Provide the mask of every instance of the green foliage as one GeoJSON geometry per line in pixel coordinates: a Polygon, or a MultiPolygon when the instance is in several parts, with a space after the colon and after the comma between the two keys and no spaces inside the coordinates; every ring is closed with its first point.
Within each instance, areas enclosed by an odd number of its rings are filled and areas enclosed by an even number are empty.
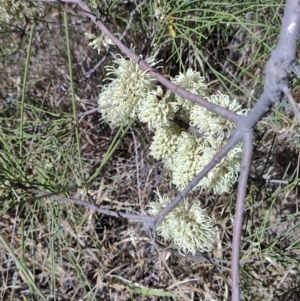
{"type": "Polygon", "coordinates": [[[239,1],[232,0],[228,1],[222,0],[217,2],[211,1],[187,1],[177,0],[167,1],[158,0],[147,2],[149,13],[152,18],[152,26],[149,30],[149,23],[143,22],[144,26],[148,28],[148,33],[152,40],[153,53],[158,50],[171,49],[170,53],[167,57],[167,62],[172,62],[173,66],[170,71],[175,68],[185,72],[188,68],[198,69],[210,81],[219,82],[229,96],[236,95],[247,95],[253,104],[257,96],[250,90],[264,84],[258,81],[257,70],[262,68],[262,64],[267,60],[277,40],[281,23],[280,15],[285,1],[254,1],[249,0],[239,1]],[[243,83],[247,81],[254,83],[249,91],[243,83]],[[177,36],[172,35],[170,24],[177,36]]]}

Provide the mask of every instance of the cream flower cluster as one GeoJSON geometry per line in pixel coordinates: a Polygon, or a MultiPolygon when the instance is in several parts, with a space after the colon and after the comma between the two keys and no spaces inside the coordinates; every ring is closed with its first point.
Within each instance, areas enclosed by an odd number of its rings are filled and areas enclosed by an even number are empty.
{"type": "MultiPolygon", "coordinates": [[[[166,168],[172,172],[172,180],[178,189],[182,190],[211,160],[216,153],[223,147],[230,132],[234,127],[233,123],[224,118],[209,112],[205,109],[169,91],[165,91],[149,76],[147,72],[141,71],[137,64],[120,56],[117,62],[118,68],[108,67],[109,74],[114,76],[110,84],[104,86],[99,98],[99,106],[110,104],[109,108],[102,111],[104,119],[108,121],[113,128],[122,125],[129,117],[136,118],[145,123],[155,132],[150,149],[153,157],[164,162],[166,168]],[[191,133],[187,130],[189,126],[197,127],[199,134],[191,133]]],[[[237,145],[194,189],[200,189],[208,191],[212,191],[216,194],[221,194],[229,191],[237,179],[240,167],[239,163],[242,152],[241,145],[237,145]]],[[[208,101],[231,110],[242,116],[246,113],[238,102],[219,92],[214,95],[208,96],[208,89],[203,77],[198,73],[189,68],[186,73],[181,73],[172,80],[173,83],[207,99],[208,101]]],[[[154,56],[145,61],[153,67],[154,63],[154,56]]]]}
{"type": "Polygon", "coordinates": [[[0,0],[0,22],[8,23],[12,21],[18,20],[24,17],[24,16],[29,17],[31,17],[38,13],[39,14],[41,14],[43,7],[42,3],[30,1],[18,0],[0,0]]]}
{"type": "MultiPolygon", "coordinates": [[[[190,116],[190,124],[198,128],[200,132],[205,133],[207,137],[209,136],[213,138],[224,138],[230,131],[234,126],[232,122],[216,114],[209,112],[204,108],[200,106],[195,106],[191,109],[190,116]]],[[[240,104],[235,100],[231,100],[228,95],[225,95],[220,92],[209,97],[205,97],[208,101],[212,103],[226,108],[236,113],[241,115],[245,115],[248,111],[242,109],[240,104]]]]}
{"type": "Polygon", "coordinates": [[[109,45],[114,45],[114,44],[107,36],[103,35],[99,36],[101,37],[96,37],[94,34],[86,32],[86,33],[83,34],[89,39],[92,40],[88,45],[91,46],[93,46],[93,49],[95,49],[98,51],[98,55],[100,52],[103,47],[103,46],[108,49],[109,45]]]}
{"type": "MultiPolygon", "coordinates": [[[[107,67],[108,75],[113,76],[112,80],[109,84],[104,86],[98,100],[99,106],[109,105],[110,107],[101,111],[104,119],[108,121],[113,129],[114,128],[126,124],[129,118],[136,118],[138,111],[139,102],[147,97],[150,91],[153,91],[156,82],[148,73],[143,71],[133,61],[124,59],[120,54],[115,62],[118,66],[117,68],[111,67],[107,67]]],[[[153,57],[145,60],[151,66],[154,62],[153,57]]]]}
{"type": "Polygon", "coordinates": [[[157,85],[157,91],[149,91],[146,97],[140,100],[139,104],[138,113],[138,118],[143,122],[148,124],[149,128],[156,129],[170,125],[172,119],[174,118],[175,114],[178,110],[178,105],[174,98],[174,96],[169,90],[164,94],[161,87],[157,85]]]}
{"type": "MultiPolygon", "coordinates": [[[[206,96],[208,91],[207,86],[205,83],[205,78],[201,77],[199,72],[196,72],[189,68],[186,73],[181,73],[175,77],[172,81],[174,84],[179,86],[193,93],[203,97],[206,96]]],[[[176,96],[176,100],[177,100],[179,105],[181,105],[183,109],[188,110],[189,110],[195,105],[194,103],[183,98],[177,95],[176,96]]]]}
{"type": "MultiPolygon", "coordinates": [[[[213,248],[215,233],[212,221],[204,209],[200,208],[200,202],[196,202],[190,206],[190,202],[185,198],[178,206],[169,213],[166,216],[157,227],[157,233],[163,237],[166,241],[170,241],[175,246],[183,253],[192,253],[193,255],[197,252],[209,252],[213,248]]],[[[165,194],[162,198],[158,192],[158,202],[152,202],[146,207],[149,207],[148,213],[154,216],[170,203],[170,200],[165,194]]]]}

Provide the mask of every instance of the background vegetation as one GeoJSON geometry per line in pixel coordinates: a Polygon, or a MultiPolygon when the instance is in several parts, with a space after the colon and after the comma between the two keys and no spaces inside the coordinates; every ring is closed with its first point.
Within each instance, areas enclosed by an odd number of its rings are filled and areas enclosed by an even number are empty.
{"type": "MultiPolygon", "coordinates": [[[[149,144],[152,134],[145,126],[137,122],[125,130],[112,130],[101,119],[101,114],[97,112],[86,116],[79,115],[97,106],[97,98],[106,77],[104,66],[112,64],[112,56],[104,48],[99,54],[88,45],[89,41],[83,33],[90,32],[98,36],[99,32],[76,6],[45,4],[41,15],[20,18],[10,23],[1,23],[0,126],[0,225],[1,299],[7,300],[230,300],[230,267],[232,228],[236,191],[222,196],[194,193],[194,198],[200,200],[213,219],[217,229],[215,249],[211,254],[201,254],[197,257],[183,257],[170,248],[158,237],[159,246],[155,249],[148,236],[139,231],[140,224],[122,219],[96,214],[90,209],[63,202],[59,197],[66,196],[95,203],[102,208],[131,213],[144,212],[146,206],[154,197],[156,188],[172,197],[177,193],[162,165],[149,156],[149,144]],[[41,191],[49,192],[48,197],[41,195],[41,191]]],[[[162,59],[160,72],[168,76],[174,76],[190,67],[201,72],[209,84],[210,94],[219,90],[237,99],[247,109],[254,104],[264,84],[264,66],[276,44],[280,30],[284,1],[172,1],[158,1],[99,1],[94,10],[114,34],[121,35],[126,30],[123,42],[145,58],[157,52],[158,59],[162,59]]],[[[241,250],[241,289],[244,300],[300,300],[299,242],[299,208],[298,177],[299,169],[298,132],[295,120],[278,107],[258,124],[251,176],[249,184],[241,250]],[[265,179],[288,181],[284,182],[266,182],[265,179]]],[[[291,78],[290,86],[297,96],[297,78],[291,78]]]]}

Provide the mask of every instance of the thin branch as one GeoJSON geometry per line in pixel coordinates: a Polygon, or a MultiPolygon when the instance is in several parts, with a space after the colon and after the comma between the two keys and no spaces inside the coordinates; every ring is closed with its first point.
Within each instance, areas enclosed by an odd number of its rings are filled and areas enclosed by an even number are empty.
{"type": "Polygon", "coordinates": [[[282,89],[288,100],[292,107],[294,114],[298,121],[299,126],[300,124],[300,113],[296,103],[290,91],[286,85],[284,85],[282,89]]]}
{"type": "Polygon", "coordinates": [[[133,18],[136,13],[142,6],[146,4],[147,0],[144,0],[141,2],[131,11],[128,22],[124,31],[120,37],[119,40],[122,41],[126,35],[129,29],[133,22],[133,18]]]}
{"type": "Polygon", "coordinates": [[[144,214],[144,209],[142,205],[141,191],[140,186],[140,182],[139,165],[139,158],[138,149],[137,140],[135,136],[133,129],[131,132],[133,137],[134,142],[135,154],[135,160],[137,175],[137,184],[138,194],[140,209],[143,214],[144,214]]]}
{"type": "Polygon", "coordinates": [[[104,109],[111,107],[111,105],[109,104],[105,105],[100,107],[94,108],[88,111],[81,113],[80,113],[76,116],[81,119],[77,122],[80,123],[83,119],[83,118],[87,116],[88,115],[92,114],[96,112],[98,112],[104,109]]]}
{"type": "Polygon", "coordinates": [[[253,132],[252,130],[244,134],[243,141],[244,150],[241,163],[241,170],[239,180],[238,191],[236,205],[235,215],[233,227],[232,254],[232,267],[231,271],[232,279],[232,300],[236,301],[240,301],[239,272],[239,267],[240,245],[242,224],[244,211],[249,171],[250,171],[250,164],[252,155],[253,147],[253,132]]]}
{"type": "Polygon", "coordinates": [[[294,184],[296,186],[300,186],[300,182],[296,183],[294,182],[296,181],[281,180],[271,179],[257,178],[249,177],[249,181],[250,180],[263,183],[264,184],[270,184],[268,183],[273,184],[271,183],[278,184],[289,185],[294,184]]]}
{"type": "MultiPolygon", "coordinates": [[[[97,205],[76,199],[64,197],[58,195],[54,193],[39,190],[35,189],[34,192],[38,194],[44,198],[44,197],[48,197],[56,200],[74,204],[86,207],[99,213],[115,217],[124,218],[144,222],[151,221],[152,217],[153,216],[143,215],[138,215],[125,213],[121,212],[117,212],[99,208],[97,205]]],[[[34,201],[32,200],[36,201],[38,199],[35,197],[33,198],[25,201],[27,202],[34,201]]]]}

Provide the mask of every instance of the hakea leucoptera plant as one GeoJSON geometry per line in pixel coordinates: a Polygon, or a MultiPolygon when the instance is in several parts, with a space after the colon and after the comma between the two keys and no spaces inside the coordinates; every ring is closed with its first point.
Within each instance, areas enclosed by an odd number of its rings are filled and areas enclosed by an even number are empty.
{"type": "MultiPolygon", "coordinates": [[[[215,153],[219,151],[225,144],[230,132],[234,127],[233,123],[215,114],[208,112],[201,107],[169,91],[164,91],[148,73],[141,70],[137,64],[130,60],[125,60],[120,54],[116,61],[117,67],[107,67],[110,83],[103,86],[98,102],[99,106],[110,105],[110,107],[102,110],[103,119],[107,121],[112,128],[126,124],[130,118],[137,118],[141,121],[147,123],[149,128],[155,132],[150,149],[153,157],[164,162],[166,168],[171,171],[173,182],[180,191],[211,161],[215,153]],[[188,131],[189,126],[197,127],[199,134],[192,133],[188,131]]],[[[171,242],[183,253],[207,252],[212,249],[214,238],[214,228],[210,218],[197,201],[191,206],[186,198],[182,203],[170,212],[157,227],[158,233],[171,242]]],[[[228,154],[194,189],[209,191],[219,194],[230,191],[238,176],[242,151],[241,145],[237,145],[228,154]]],[[[185,73],[181,73],[172,79],[173,83],[216,104],[234,111],[243,116],[246,112],[236,100],[230,100],[228,96],[219,92],[212,96],[208,96],[208,89],[204,79],[199,73],[189,69],[185,73]]],[[[158,201],[149,204],[149,213],[155,215],[171,201],[166,196],[161,197],[158,192],[158,201]]],[[[145,60],[152,68],[155,64],[154,56],[145,60]]]]}
{"type": "MultiPolygon", "coordinates": [[[[172,244],[177,247],[180,252],[185,253],[191,253],[194,255],[197,251],[202,253],[211,251],[214,243],[215,233],[212,221],[204,209],[202,209],[199,202],[196,202],[190,206],[190,202],[185,198],[180,204],[169,213],[165,217],[156,229],[157,233],[172,244]]],[[[155,215],[170,203],[170,199],[165,195],[162,197],[157,191],[158,201],[156,202],[152,202],[146,207],[149,207],[149,214],[155,215]]]]}

